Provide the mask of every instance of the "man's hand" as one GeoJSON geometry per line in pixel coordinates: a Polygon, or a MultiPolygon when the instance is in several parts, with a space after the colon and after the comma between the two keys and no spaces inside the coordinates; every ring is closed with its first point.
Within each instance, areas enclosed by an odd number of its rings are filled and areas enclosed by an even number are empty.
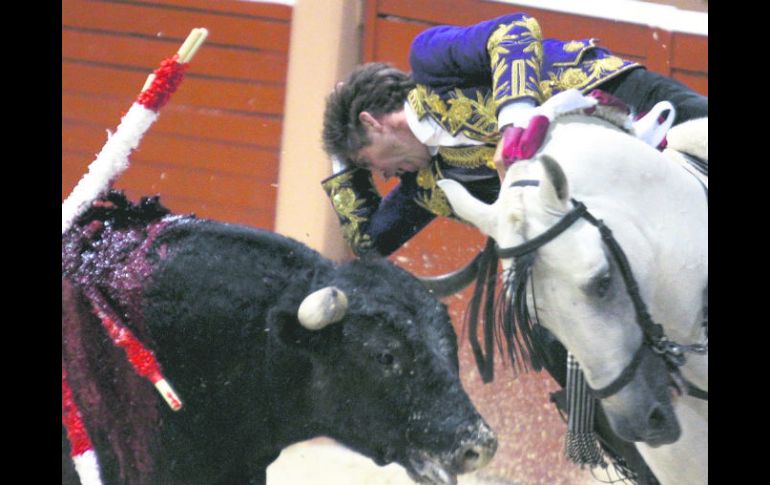
{"type": "Polygon", "coordinates": [[[514,144],[519,143],[523,129],[509,125],[503,129],[501,138],[497,145],[493,160],[500,179],[502,181],[509,166],[513,163],[512,156],[511,157],[514,144]]]}
{"type": "Polygon", "coordinates": [[[493,159],[500,178],[502,180],[509,166],[518,160],[529,159],[535,154],[542,144],[551,121],[544,115],[535,115],[530,120],[526,130],[520,127],[509,125],[503,129],[502,137],[498,143],[493,159]]]}

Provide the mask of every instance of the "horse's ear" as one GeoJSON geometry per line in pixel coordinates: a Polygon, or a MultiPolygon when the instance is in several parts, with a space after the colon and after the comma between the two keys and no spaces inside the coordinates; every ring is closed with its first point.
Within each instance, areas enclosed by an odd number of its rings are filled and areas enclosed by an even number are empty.
{"type": "Polygon", "coordinates": [[[437,183],[446,196],[452,208],[459,217],[469,222],[475,226],[483,233],[488,236],[495,238],[496,217],[493,206],[485,203],[475,198],[460,184],[453,180],[447,179],[437,180],[437,183]]]}
{"type": "Polygon", "coordinates": [[[557,161],[548,155],[544,154],[540,158],[544,171],[544,176],[541,181],[540,192],[541,198],[547,208],[562,212],[568,210],[569,189],[566,176],[557,161]]]}

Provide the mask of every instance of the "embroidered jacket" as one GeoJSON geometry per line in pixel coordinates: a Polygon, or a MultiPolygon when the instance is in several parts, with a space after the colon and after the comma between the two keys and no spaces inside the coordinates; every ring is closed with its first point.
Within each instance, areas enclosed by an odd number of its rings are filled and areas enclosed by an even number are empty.
{"type": "Polygon", "coordinates": [[[543,39],[537,20],[525,14],[516,13],[483,22],[469,27],[439,26],[426,30],[414,39],[410,52],[411,74],[417,85],[408,95],[408,103],[420,119],[429,116],[451,135],[462,134],[481,144],[465,146],[441,146],[427,169],[401,175],[401,182],[384,199],[377,193],[369,172],[359,168],[350,168],[321,182],[340,219],[345,237],[358,255],[373,249],[383,255],[390,254],[424,227],[437,215],[457,218],[435,180],[450,178],[460,181],[475,197],[488,202],[494,201],[499,190],[499,182],[492,158],[499,138],[498,117],[501,109],[515,101],[528,99],[538,105],[553,95],[572,88],[587,92],[622,72],[643,66],[616,57],[596,44],[596,39],[566,41],[543,39]]]}

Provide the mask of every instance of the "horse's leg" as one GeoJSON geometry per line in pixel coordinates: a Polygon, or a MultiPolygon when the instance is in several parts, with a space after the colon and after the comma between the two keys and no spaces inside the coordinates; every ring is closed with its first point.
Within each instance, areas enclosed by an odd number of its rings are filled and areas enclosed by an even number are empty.
{"type": "Polygon", "coordinates": [[[673,485],[686,484],[699,485],[708,483],[708,402],[687,396],[678,399],[675,410],[681,426],[682,434],[679,440],[672,444],[653,448],[642,443],[636,444],[639,451],[662,485],[673,485]]]}

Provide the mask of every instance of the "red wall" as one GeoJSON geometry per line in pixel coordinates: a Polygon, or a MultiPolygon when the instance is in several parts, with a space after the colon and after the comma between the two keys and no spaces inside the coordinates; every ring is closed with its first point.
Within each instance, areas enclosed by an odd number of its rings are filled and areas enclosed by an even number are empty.
{"type": "Polygon", "coordinates": [[[132,154],[130,168],[118,180],[115,187],[126,190],[130,198],[160,193],[162,202],[174,211],[272,229],[274,223],[279,151],[292,8],[281,5],[227,0],[163,0],[114,2],[87,0],[62,0],[62,199],[67,197],[107,139],[106,129],[115,130],[123,114],[130,108],[148,76],[166,58],[174,54],[192,29],[206,26],[210,35],[191,63],[183,83],[142,140],[138,150],[132,154]]]}

